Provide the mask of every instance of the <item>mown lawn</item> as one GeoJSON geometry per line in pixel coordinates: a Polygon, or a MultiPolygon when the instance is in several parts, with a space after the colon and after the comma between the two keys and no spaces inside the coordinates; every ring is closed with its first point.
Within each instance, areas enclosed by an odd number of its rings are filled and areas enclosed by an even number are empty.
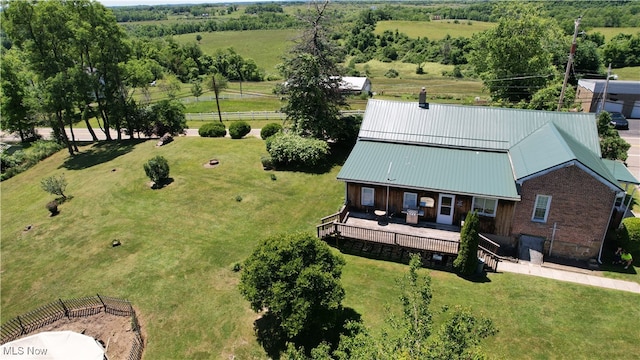
{"type": "MultiPolygon", "coordinates": [[[[138,309],[147,341],[144,359],[227,359],[233,355],[238,359],[263,359],[267,357],[254,339],[252,324],[256,317],[237,290],[239,274],[232,271],[233,265],[244,260],[260,240],[269,235],[295,231],[314,233],[318,219],[336,211],[343,201],[343,184],[336,180],[338,165],[327,173],[269,172],[262,170],[259,157],[265,153],[263,140],[252,138],[238,140],[224,139],[178,138],[166,147],[155,148],[155,141],[99,145],[82,148],[82,153],[70,159],[64,150],[0,185],[1,223],[1,322],[56,299],[101,294],[129,299],[138,309]],[[64,174],[68,182],[67,195],[74,197],[60,206],[61,214],[50,218],[44,205],[55,197],[40,190],[40,179],[55,174],[64,174]],[[173,182],[161,190],[151,190],[141,165],[156,154],[168,158],[173,182]],[[210,158],[218,158],[222,164],[211,170],[202,166],[210,158]],[[121,247],[110,247],[115,238],[123,242],[121,247]]],[[[511,274],[489,274],[486,282],[469,282],[450,273],[432,271],[434,299],[432,308],[436,322],[442,321],[441,306],[460,304],[493,318],[500,332],[482,345],[493,359],[560,359],[625,358],[640,351],[637,339],[640,295],[511,274]]],[[[344,305],[358,311],[372,331],[378,331],[386,316],[385,303],[397,309],[395,280],[408,269],[403,265],[347,255],[343,278],[347,296],[344,305]]]]}

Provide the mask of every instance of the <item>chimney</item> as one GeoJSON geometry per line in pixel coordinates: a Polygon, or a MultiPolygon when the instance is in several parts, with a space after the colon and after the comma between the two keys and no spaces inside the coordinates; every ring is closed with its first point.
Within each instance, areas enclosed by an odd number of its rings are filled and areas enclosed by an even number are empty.
{"type": "Polygon", "coordinates": [[[427,103],[427,97],[426,88],[424,87],[423,86],[419,94],[419,107],[425,109],[429,109],[429,103],[427,103]]]}

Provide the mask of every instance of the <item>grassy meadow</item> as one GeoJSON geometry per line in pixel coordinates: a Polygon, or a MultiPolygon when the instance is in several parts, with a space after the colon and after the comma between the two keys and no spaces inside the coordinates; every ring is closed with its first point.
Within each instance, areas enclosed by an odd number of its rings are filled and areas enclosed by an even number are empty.
{"type": "MultiPolygon", "coordinates": [[[[255,340],[252,325],[257,316],[236,290],[240,274],[232,271],[233,264],[243,261],[261,239],[274,234],[297,231],[313,233],[320,218],[336,211],[343,202],[344,187],[336,178],[339,166],[319,175],[296,172],[264,172],[259,160],[265,152],[264,141],[254,138],[237,140],[180,137],[165,147],[155,148],[155,141],[127,142],[81,147],[82,153],[70,158],[64,150],[11,179],[0,183],[1,216],[0,250],[3,258],[0,265],[2,322],[53,300],[99,294],[129,299],[138,310],[147,342],[144,359],[266,359],[266,355],[255,340]],[[68,181],[67,194],[71,199],[59,206],[60,214],[50,218],[44,204],[56,198],[40,189],[41,178],[62,173],[68,181]],[[141,165],[155,155],[163,155],[170,164],[172,182],[163,189],[152,190],[141,165]],[[213,157],[221,161],[217,168],[203,168],[203,164],[213,157]],[[117,248],[110,245],[116,238],[123,243],[117,248]]],[[[640,352],[637,336],[639,309],[640,295],[514,274],[489,274],[485,282],[470,282],[446,272],[428,271],[433,279],[433,313],[437,324],[443,320],[442,305],[462,305],[493,318],[500,333],[482,344],[490,359],[562,359],[623,358],[640,352]]],[[[372,331],[378,331],[386,316],[385,304],[398,311],[394,280],[408,270],[405,265],[345,255],[346,261],[342,280],[347,292],[344,305],[358,311],[372,331]]],[[[628,280],[637,278],[636,274],[626,274],[628,280]]]]}
{"type": "MultiPolygon", "coordinates": [[[[289,29],[285,30],[259,30],[237,31],[229,31],[200,33],[202,38],[199,44],[205,54],[213,55],[217,49],[233,48],[238,54],[245,58],[253,59],[260,68],[264,69],[267,75],[278,75],[276,65],[282,62],[282,58],[293,45],[292,41],[299,35],[299,31],[294,29],[289,29]]],[[[196,42],[196,34],[175,35],[173,38],[180,44],[192,42],[196,42]]]]}
{"type": "Polygon", "coordinates": [[[422,21],[411,21],[387,20],[377,22],[375,30],[375,34],[380,35],[387,30],[394,32],[404,33],[410,38],[427,38],[430,40],[440,40],[449,35],[453,38],[462,37],[471,38],[474,33],[481,32],[496,26],[496,23],[465,20],[444,20],[422,21]]]}

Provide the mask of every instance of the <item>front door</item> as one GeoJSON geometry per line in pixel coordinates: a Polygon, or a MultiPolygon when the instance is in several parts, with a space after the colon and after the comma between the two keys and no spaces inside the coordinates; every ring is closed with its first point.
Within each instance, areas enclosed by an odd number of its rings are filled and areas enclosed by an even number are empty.
{"type": "Polygon", "coordinates": [[[439,203],[437,217],[436,222],[442,224],[452,225],[453,221],[454,209],[455,195],[443,194],[439,194],[439,203]]]}

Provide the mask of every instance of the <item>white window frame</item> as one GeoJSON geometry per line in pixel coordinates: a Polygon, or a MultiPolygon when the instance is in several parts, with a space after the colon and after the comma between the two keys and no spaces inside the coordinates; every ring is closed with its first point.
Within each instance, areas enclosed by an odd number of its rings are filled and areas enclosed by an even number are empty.
{"type": "Polygon", "coordinates": [[[531,221],[535,222],[546,223],[550,209],[550,206],[552,198],[550,195],[542,195],[538,194],[540,195],[536,195],[536,199],[534,204],[532,216],[531,221]],[[538,210],[544,211],[544,215],[542,218],[535,215],[538,210]],[[546,200],[546,204],[540,202],[546,200]]]}
{"type": "Polygon", "coordinates": [[[403,210],[410,209],[416,209],[418,204],[417,202],[418,200],[418,193],[404,192],[403,195],[403,210]]]}
{"type": "Polygon", "coordinates": [[[495,217],[498,203],[499,200],[492,198],[474,197],[472,205],[472,211],[477,211],[477,214],[489,217],[495,217]],[[488,209],[487,205],[487,201],[493,201],[493,207],[488,209]],[[491,212],[487,212],[487,210],[491,209],[491,212]]]}
{"type": "Polygon", "coordinates": [[[368,206],[373,207],[375,203],[375,190],[374,188],[366,187],[362,187],[361,190],[361,205],[364,206],[368,206]],[[365,203],[365,200],[369,200],[370,198],[370,203],[368,202],[365,203]],[[366,194],[370,192],[370,195],[366,194]]]}

